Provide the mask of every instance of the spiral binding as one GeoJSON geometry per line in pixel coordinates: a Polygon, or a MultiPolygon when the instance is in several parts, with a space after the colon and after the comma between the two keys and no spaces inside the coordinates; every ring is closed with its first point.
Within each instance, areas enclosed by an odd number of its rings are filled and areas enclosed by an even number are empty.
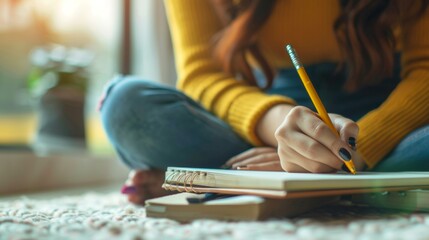
{"type": "Polygon", "coordinates": [[[193,182],[195,178],[199,176],[201,172],[197,171],[192,174],[193,177],[191,179],[189,184],[192,192],[196,193],[200,193],[196,191],[193,187],[193,182]]]}
{"type": "Polygon", "coordinates": [[[185,178],[187,174],[186,171],[178,171],[180,172],[178,177],[176,181],[177,182],[175,188],[176,191],[181,192],[183,191],[179,188],[180,185],[180,181],[184,176],[185,178]]]}
{"type": "Polygon", "coordinates": [[[185,174],[187,175],[184,180],[184,190],[189,193],[190,191],[191,193],[190,189],[189,191],[186,185],[187,185],[188,178],[192,177],[194,174],[194,172],[188,172],[192,174],[185,174]]]}
{"type": "Polygon", "coordinates": [[[177,170],[171,170],[172,173],[166,178],[165,183],[163,186],[163,188],[170,191],[174,191],[183,192],[183,190],[186,192],[200,193],[200,192],[194,189],[193,183],[195,179],[199,176],[207,176],[206,172],[195,171],[177,170]],[[183,178],[183,189],[180,188],[181,183],[180,182],[183,178]]]}
{"type": "Polygon", "coordinates": [[[167,186],[164,187],[165,189],[170,191],[174,191],[172,187],[175,185],[172,184],[175,176],[179,173],[181,172],[173,170],[172,171],[172,172],[165,181],[166,184],[167,182],[167,186]]]}

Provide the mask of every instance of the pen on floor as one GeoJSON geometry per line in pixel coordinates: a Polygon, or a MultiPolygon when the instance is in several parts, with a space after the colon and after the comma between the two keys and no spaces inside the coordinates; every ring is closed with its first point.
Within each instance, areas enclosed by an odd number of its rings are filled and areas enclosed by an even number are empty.
{"type": "MultiPolygon", "coordinates": [[[[291,45],[287,45],[286,50],[290,57],[302,81],[304,86],[310,97],[318,113],[321,118],[338,137],[339,134],[332,123],[323,104],[320,99],[309,78],[294,49],[291,45]]],[[[355,166],[351,158],[350,160],[342,160],[347,167],[351,173],[356,174],[355,166]]]]}
{"type": "Polygon", "coordinates": [[[203,203],[214,200],[223,198],[232,197],[233,195],[220,194],[216,193],[206,193],[202,195],[195,197],[190,197],[186,198],[187,202],[190,204],[194,204],[203,203]]]}

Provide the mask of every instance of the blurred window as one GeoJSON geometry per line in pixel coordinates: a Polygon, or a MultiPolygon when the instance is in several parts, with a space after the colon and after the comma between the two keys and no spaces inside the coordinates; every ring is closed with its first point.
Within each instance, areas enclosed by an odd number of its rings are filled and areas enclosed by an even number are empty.
{"type": "Polygon", "coordinates": [[[38,101],[31,95],[30,82],[34,68],[30,60],[30,55],[36,49],[51,49],[59,46],[65,49],[79,49],[90,53],[94,56],[92,63],[85,69],[88,73],[87,88],[85,92],[85,124],[89,145],[93,144],[107,143],[96,112],[96,104],[104,83],[119,71],[122,24],[122,1],[116,0],[0,0],[0,148],[6,148],[31,145],[37,128],[38,116],[37,108],[38,101]]]}
{"type": "Polygon", "coordinates": [[[169,29],[163,1],[157,0],[133,0],[131,6],[131,21],[132,57],[132,73],[139,76],[144,79],[158,82],[169,85],[174,86],[177,78],[175,69],[174,58],[169,29]]]}

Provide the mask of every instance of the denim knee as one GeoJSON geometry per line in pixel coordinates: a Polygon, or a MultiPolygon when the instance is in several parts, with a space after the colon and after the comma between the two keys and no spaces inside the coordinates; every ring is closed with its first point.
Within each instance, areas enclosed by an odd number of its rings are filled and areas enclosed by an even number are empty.
{"type": "Polygon", "coordinates": [[[392,152],[388,155],[376,166],[375,165],[374,171],[429,171],[429,147],[429,124],[415,130],[406,136],[396,147],[392,152]]]}
{"type": "Polygon", "coordinates": [[[147,122],[158,108],[159,104],[162,104],[166,99],[177,100],[178,95],[174,89],[162,86],[156,83],[130,76],[125,77],[117,77],[108,83],[105,90],[104,99],[100,108],[102,122],[106,133],[110,141],[120,156],[122,161],[131,168],[146,168],[144,156],[135,153],[138,144],[130,138],[131,133],[137,131],[144,131],[141,126],[136,129],[136,125],[141,122],[147,122]],[[171,97],[160,97],[162,95],[171,97]]]}
{"type": "Polygon", "coordinates": [[[133,78],[123,78],[111,84],[101,111],[103,123],[110,140],[124,163],[134,169],[149,168],[165,169],[169,166],[196,167],[204,167],[215,168],[220,166],[233,156],[248,149],[250,145],[242,139],[224,122],[205,109],[201,105],[175,89],[154,83],[133,78]]]}
{"type": "Polygon", "coordinates": [[[140,107],[144,107],[141,103],[149,103],[146,101],[140,103],[139,98],[141,98],[141,94],[144,93],[145,89],[149,89],[153,84],[152,82],[146,80],[142,80],[135,77],[130,76],[124,77],[120,76],[115,78],[107,84],[100,108],[101,115],[102,117],[102,121],[106,128],[113,127],[121,124],[133,114],[133,110],[138,106],[135,105],[140,105],[140,107]]]}

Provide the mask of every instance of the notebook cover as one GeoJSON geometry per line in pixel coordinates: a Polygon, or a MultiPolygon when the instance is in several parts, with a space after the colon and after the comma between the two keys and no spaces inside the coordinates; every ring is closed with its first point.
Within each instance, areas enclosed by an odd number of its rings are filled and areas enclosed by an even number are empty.
{"type": "Polygon", "coordinates": [[[306,173],[270,172],[258,171],[228,170],[193,168],[179,168],[169,167],[166,172],[165,183],[173,185],[180,185],[186,187],[205,187],[222,188],[245,189],[277,190],[294,191],[308,191],[355,188],[359,189],[366,188],[408,187],[413,186],[414,190],[417,186],[429,186],[429,174],[426,172],[405,172],[387,173],[361,172],[356,175],[345,173],[324,174],[306,173]]]}
{"type": "Polygon", "coordinates": [[[191,187],[186,188],[182,186],[167,184],[164,183],[162,186],[165,189],[171,191],[185,192],[200,193],[206,193],[210,192],[215,193],[228,194],[237,195],[235,194],[246,195],[254,195],[269,198],[280,199],[303,198],[308,197],[331,196],[348,195],[352,194],[369,193],[388,191],[401,191],[412,190],[418,188],[428,188],[428,186],[393,187],[376,188],[346,189],[330,189],[324,190],[302,191],[295,191],[273,190],[249,189],[223,188],[213,188],[200,186],[189,188],[191,187]]]}

